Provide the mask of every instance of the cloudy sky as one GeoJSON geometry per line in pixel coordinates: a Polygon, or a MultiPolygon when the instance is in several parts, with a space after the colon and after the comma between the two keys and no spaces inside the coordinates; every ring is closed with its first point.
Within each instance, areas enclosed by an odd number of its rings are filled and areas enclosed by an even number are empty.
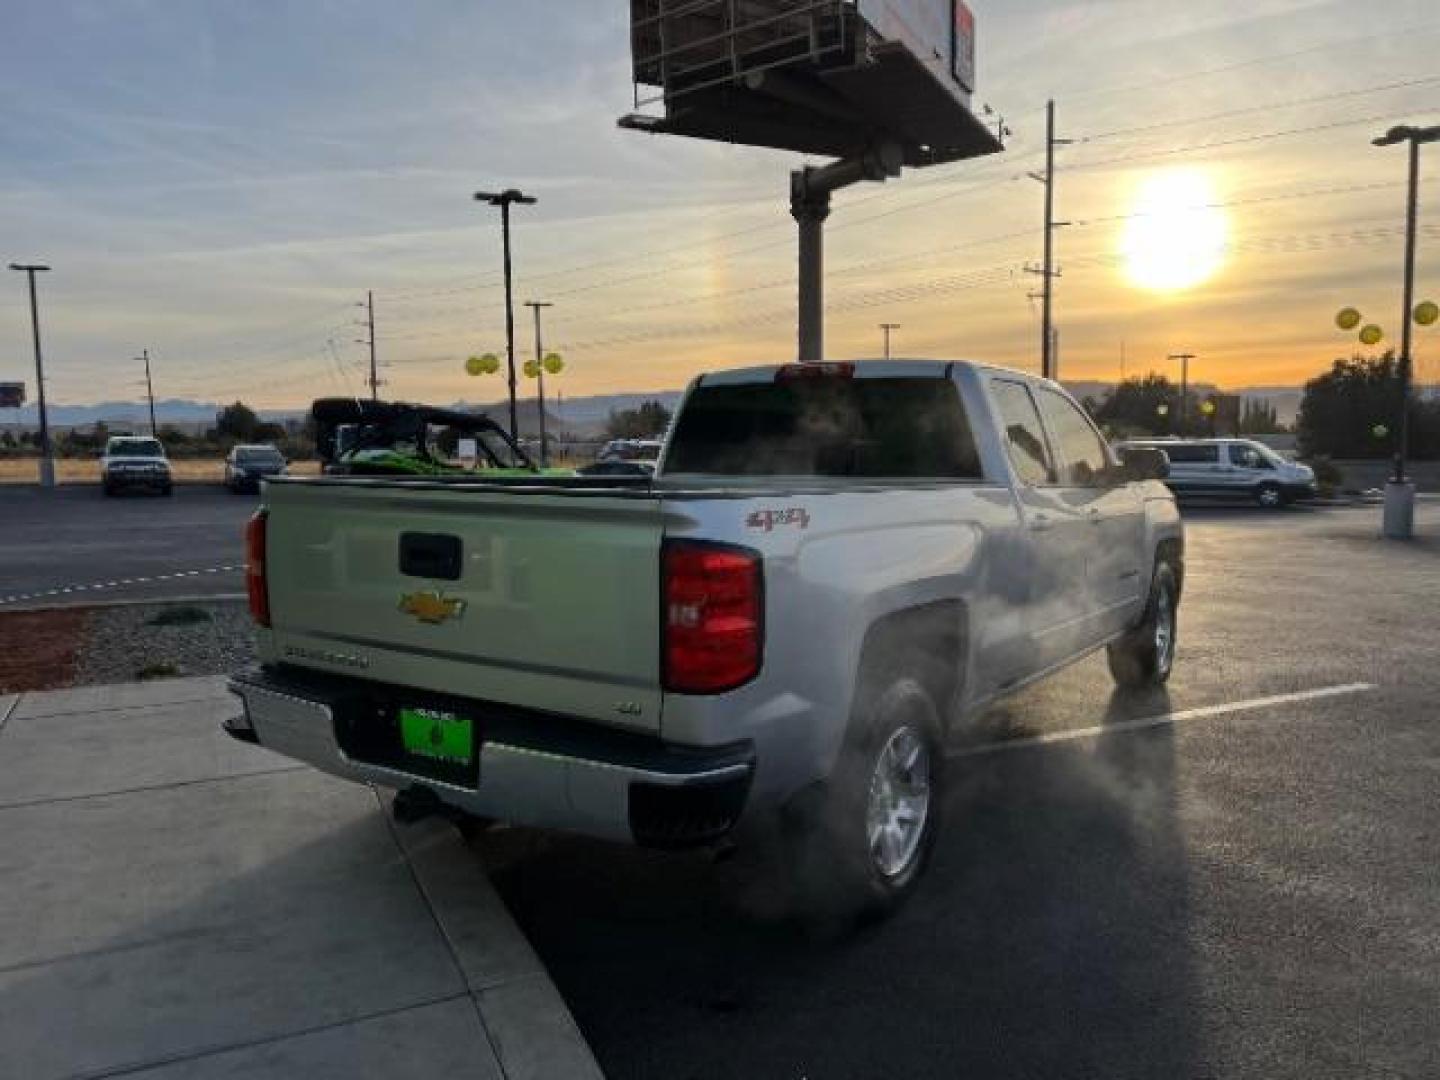
{"type": "MultiPolygon", "coordinates": [[[[0,63],[8,84],[0,108],[0,257],[51,262],[41,296],[53,398],[75,404],[138,396],[142,347],[154,356],[158,395],[284,406],[361,386],[360,301],[374,289],[387,394],[410,399],[498,399],[500,380],[466,378],[465,356],[504,348],[497,217],[469,199],[475,189],[519,185],[541,202],[516,211],[517,297],[554,300],[546,335],[568,360],[562,388],[570,395],[678,387],[703,368],[792,358],[795,236],[785,200],[794,155],[621,132],[614,121],[633,106],[624,0],[245,0],[7,0],[0,63]]],[[[1440,11],[1431,0],[1376,0],[1364,5],[1296,0],[978,0],[980,91],[1015,129],[1008,153],[842,193],[829,227],[829,355],[876,355],[883,321],[901,323],[896,352],[1038,366],[1038,312],[1024,267],[1040,257],[1041,187],[1023,175],[1039,165],[1045,98],[1057,98],[1063,134],[1079,140],[1061,156],[1058,310],[1064,377],[1088,380],[1164,367],[1167,352],[1197,352],[1195,377],[1232,387],[1302,383],[1348,347],[1331,316],[1350,303],[1389,330],[1397,325],[1405,155],[1368,144],[1393,121],[1440,123],[1440,11]]],[[[0,377],[33,380],[23,279],[14,274],[0,297],[0,377]]],[[[1440,145],[1424,169],[1421,293],[1440,294],[1440,145]]],[[[1435,331],[1417,349],[1422,373],[1440,373],[1435,331]]]]}

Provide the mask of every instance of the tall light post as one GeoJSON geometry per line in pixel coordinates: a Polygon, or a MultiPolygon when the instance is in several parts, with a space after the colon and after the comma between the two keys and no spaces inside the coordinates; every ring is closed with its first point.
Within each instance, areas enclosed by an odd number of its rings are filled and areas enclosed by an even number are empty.
{"type": "Polygon", "coordinates": [[[147,348],[142,351],[142,356],[135,359],[144,363],[149,408],[150,424],[152,437],[158,435],[150,360],[147,348]]]}
{"type": "Polygon", "coordinates": [[[901,328],[901,324],[887,322],[879,325],[884,334],[884,356],[886,360],[891,359],[892,353],[891,347],[892,337],[892,332],[897,331],[901,328]]]}
{"type": "Polygon", "coordinates": [[[1399,124],[1371,142],[1379,148],[1407,142],[1409,149],[1408,187],[1400,367],[1400,394],[1394,476],[1387,486],[1384,516],[1385,536],[1404,539],[1413,536],[1414,488],[1406,479],[1409,433],[1409,417],[1413,366],[1412,357],[1412,317],[1418,209],[1419,148],[1422,144],[1440,141],[1440,125],[1423,128],[1399,124]]]}
{"type": "Polygon", "coordinates": [[[21,264],[11,263],[10,270],[27,273],[32,321],[34,349],[36,368],[37,392],[41,454],[39,469],[39,479],[42,488],[50,489],[55,487],[55,475],[48,421],[42,351],[35,278],[36,273],[50,272],[50,266],[38,264],[21,264]]]}
{"type": "Polygon", "coordinates": [[[501,211],[507,342],[509,405],[511,436],[518,441],[517,385],[514,328],[513,287],[511,245],[510,209],[513,204],[534,205],[538,200],[512,188],[496,193],[477,192],[474,196],[475,200],[499,207],[501,211]]]}
{"type": "Polygon", "coordinates": [[[1195,354],[1186,353],[1170,354],[1167,358],[1172,361],[1181,361],[1181,382],[1180,411],[1179,420],[1180,424],[1179,433],[1183,435],[1188,421],[1188,414],[1189,362],[1196,358],[1195,354]]]}
{"type": "Polygon", "coordinates": [[[524,305],[534,310],[535,346],[534,370],[538,388],[540,455],[542,468],[548,466],[548,453],[545,408],[544,375],[544,356],[542,342],[542,310],[555,306],[552,302],[528,301],[524,305]]]}

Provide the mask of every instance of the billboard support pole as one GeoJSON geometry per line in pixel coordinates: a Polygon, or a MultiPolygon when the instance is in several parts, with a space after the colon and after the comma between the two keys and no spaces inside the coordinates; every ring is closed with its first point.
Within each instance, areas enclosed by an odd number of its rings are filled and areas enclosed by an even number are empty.
{"type": "Polygon", "coordinates": [[[830,213],[832,192],[862,182],[881,182],[901,175],[904,150],[896,144],[885,144],[857,157],[843,159],[822,167],[808,167],[791,173],[791,213],[797,223],[799,234],[798,269],[798,359],[800,363],[821,363],[824,358],[824,224],[830,213]]]}

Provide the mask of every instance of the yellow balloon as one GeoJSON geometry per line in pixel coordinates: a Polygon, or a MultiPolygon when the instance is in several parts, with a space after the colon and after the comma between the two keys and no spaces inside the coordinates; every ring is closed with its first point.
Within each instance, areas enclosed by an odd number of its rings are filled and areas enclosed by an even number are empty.
{"type": "Polygon", "coordinates": [[[1349,331],[1359,325],[1362,317],[1360,312],[1351,306],[1341,310],[1336,316],[1336,325],[1342,330],[1349,331]]]}
{"type": "Polygon", "coordinates": [[[1383,332],[1380,327],[1374,324],[1369,324],[1360,331],[1359,340],[1364,344],[1368,346],[1373,346],[1379,343],[1383,340],[1383,332]]]}
{"type": "Polygon", "coordinates": [[[484,358],[480,356],[470,356],[465,363],[465,369],[470,376],[478,376],[485,373],[485,367],[484,358]]]}
{"type": "Polygon", "coordinates": [[[1414,319],[1417,324],[1428,327],[1435,324],[1440,318],[1440,306],[1432,301],[1425,301],[1416,306],[1414,313],[1414,319]]]}
{"type": "Polygon", "coordinates": [[[543,366],[546,373],[552,375],[558,375],[564,370],[565,366],[563,358],[559,355],[555,353],[550,353],[544,359],[543,366]]]}
{"type": "Polygon", "coordinates": [[[525,377],[533,379],[538,378],[540,371],[539,364],[534,359],[526,361],[523,367],[523,373],[525,377]]]}

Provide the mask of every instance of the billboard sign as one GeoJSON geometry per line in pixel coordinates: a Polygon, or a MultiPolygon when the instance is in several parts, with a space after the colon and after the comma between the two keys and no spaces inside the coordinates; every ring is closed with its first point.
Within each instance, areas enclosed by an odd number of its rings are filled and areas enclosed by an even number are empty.
{"type": "Polygon", "coordinates": [[[900,42],[939,77],[948,75],[968,93],[973,91],[975,80],[975,22],[973,13],[963,0],[858,0],[858,10],[865,21],[887,40],[900,42]]]}
{"type": "Polygon", "coordinates": [[[976,79],[976,38],[974,14],[963,0],[954,0],[953,34],[951,56],[951,74],[968,94],[974,91],[976,79]]]}
{"type": "Polygon", "coordinates": [[[25,405],[25,384],[21,382],[0,382],[0,408],[9,409],[17,409],[25,405]]]}

